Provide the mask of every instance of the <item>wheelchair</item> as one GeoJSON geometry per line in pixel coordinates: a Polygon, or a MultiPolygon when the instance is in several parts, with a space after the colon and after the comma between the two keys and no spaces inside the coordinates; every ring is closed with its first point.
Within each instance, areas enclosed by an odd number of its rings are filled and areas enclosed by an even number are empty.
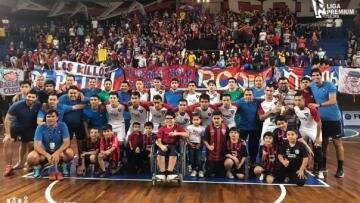
{"type": "MultiPolygon", "coordinates": [[[[178,185],[182,185],[184,174],[185,176],[186,170],[186,142],[181,138],[179,141],[177,153],[177,160],[174,169],[174,173],[176,174],[176,178],[175,178],[171,180],[167,180],[167,179],[163,180],[157,177],[158,174],[159,176],[159,169],[157,161],[158,151],[156,143],[153,143],[151,147],[150,158],[152,181],[152,185],[155,186],[159,183],[170,183],[174,182],[180,184],[178,185]]],[[[168,157],[169,156],[165,157],[165,166],[167,166],[168,162],[168,157]]]]}

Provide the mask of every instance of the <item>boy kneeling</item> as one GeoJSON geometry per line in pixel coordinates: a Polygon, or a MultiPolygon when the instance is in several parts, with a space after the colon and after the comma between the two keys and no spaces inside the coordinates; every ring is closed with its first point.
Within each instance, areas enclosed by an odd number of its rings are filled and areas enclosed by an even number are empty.
{"type": "Polygon", "coordinates": [[[265,132],[263,136],[264,143],[265,144],[260,147],[259,153],[259,157],[260,163],[256,165],[254,169],[254,173],[258,176],[260,176],[260,180],[262,181],[264,176],[265,176],[265,181],[270,184],[273,183],[274,179],[275,166],[277,153],[275,145],[273,143],[273,133],[271,132],[265,132]]]}
{"type": "Polygon", "coordinates": [[[112,127],[110,124],[106,124],[103,128],[103,135],[100,140],[100,152],[98,156],[98,161],[100,170],[99,177],[104,177],[106,176],[106,172],[105,161],[110,161],[111,165],[111,175],[116,174],[119,170],[118,164],[120,157],[120,149],[117,137],[112,131],[112,127]]]}
{"type": "Polygon", "coordinates": [[[177,177],[173,173],[177,158],[177,150],[179,147],[179,136],[184,137],[188,137],[189,133],[181,126],[175,123],[175,113],[171,111],[168,111],[165,116],[165,125],[159,128],[157,135],[156,145],[159,147],[157,160],[160,173],[156,177],[162,180],[169,179],[167,180],[172,180],[177,177]],[[169,156],[167,171],[165,168],[165,156],[169,156]]]}
{"type": "Polygon", "coordinates": [[[297,130],[290,129],[286,131],[287,140],[283,146],[279,151],[278,158],[280,162],[278,171],[278,177],[280,181],[284,181],[286,177],[289,178],[289,181],[298,185],[299,186],[303,186],[305,183],[306,177],[304,173],[306,167],[308,163],[308,153],[306,149],[305,145],[297,140],[298,134],[297,130]]]}
{"type": "Polygon", "coordinates": [[[54,170],[50,171],[49,180],[63,180],[65,176],[69,175],[68,167],[68,163],[72,160],[74,156],[74,152],[70,147],[70,143],[69,132],[67,127],[65,123],[61,122],[57,122],[58,116],[57,111],[51,109],[45,113],[46,123],[37,126],[35,133],[34,140],[34,150],[29,154],[27,158],[27,162],[29,166],[34,168],[33,176],[37,178],[41,176],[41,170],[42,166],[47,162],[55,167],[55,172],[54,170]],[[62,172],[57,171],[57,166],[61,161],[62,172]]]}
{"type": "Polygon", "coordinates": [[[90,136],[87,138],[86,143],[85,150],[82,152],[81,157],[81,164],[77,169],[77,174],[80,175],[85,175],[86,169],[88,169],[88,168],[90,164],[94,164],[94,166],[97,166],[98,160],[98,154],[100,149],[99,130],[99,129],[95,127],[91,127],[89,132],[90,136]]]}
{"type": "Polygon", "coordinates": [[[236,177],[240,179],[244,179],[245,177],[245,160],[247,156],[246,144],[243,140],[239,138],[240,134],[236,127],[232,127],[229,131],[229,135],[230,139],[227,141],[226,145],[226,149],[225,160],[224,165],[227,172],[226,174],[227,178],[233,179],[234,177],[233,172],[235,172],[236,177]]]}

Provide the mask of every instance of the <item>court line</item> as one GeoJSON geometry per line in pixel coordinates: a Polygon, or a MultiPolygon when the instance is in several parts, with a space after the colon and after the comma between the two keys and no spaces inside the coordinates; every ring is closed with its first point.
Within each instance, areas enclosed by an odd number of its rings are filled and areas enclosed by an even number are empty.
{"type": "Polygon", "coordinates": [[[57,180],[53,182],[46,188],[45,193],[45,198],[48,203],[56,203],[56,202],[51,196],[51,191],[55,184],[56,184],[60,181],[58,180],[57,180]]]}
{"type": "Polygon", "coordinates": [[[287,194],[285,186],[282,184],[280,185],[279,186],[281,190],[281,193],[279,197],[273,202],[275,203],[281,203],[284,199],[286,196],[286,192],[287,194]]]}
{"type": "MultiPolygon", "coordinates": [[[[281,183],[274,183],[270,184],[266,183],[246,182],[223,182],[219,181],[191,180],[183,180],[184,183],[199,183],[218,184],[226,184],[245,185],[255,185],[274,186],[278,186],[282,185],[287,186],[297,186],[296,184],[292,184],[286,183],[285,184],[281,183]]],[[[66,179],[86,180],[100,180],[119,181],[133,181],[148,182],[152,181],[151,179],[147,179],[125,178],[108,178],[90,177],[63,177],[66,179]]],[[[318,180],[324,185],[317,185],[305,184],[304,187],[330,187],[330,186],[321,180],[317,179],[318,180]]],[[[30,173],[27,175],[22,176],[25,178],[35,178],[29,175],[32,174],[30,173]]],[[[42,177],[45,178],[47,177],[42,177]]]]}

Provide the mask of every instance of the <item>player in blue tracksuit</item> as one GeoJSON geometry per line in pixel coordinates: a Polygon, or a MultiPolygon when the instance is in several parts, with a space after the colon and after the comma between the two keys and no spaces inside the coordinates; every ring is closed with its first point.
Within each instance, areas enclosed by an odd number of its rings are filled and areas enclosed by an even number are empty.
{"type": "Polygon", "coordinates": [[[176,108],[181,98],[182,100],[183,96],[183,91],[178,89],[179,85],[179,80],[177,78],[173,78],[171,81],[171,86],[170,90],[167,90],[164,95],[164,102],[169,104],[174,108],[176,108]]]}

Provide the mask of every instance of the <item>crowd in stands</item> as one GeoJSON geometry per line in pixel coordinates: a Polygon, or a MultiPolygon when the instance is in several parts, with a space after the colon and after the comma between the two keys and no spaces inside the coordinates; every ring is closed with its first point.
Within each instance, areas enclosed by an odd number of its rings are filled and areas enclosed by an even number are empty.
{"type": "Polygon", "coordinates": [[[31,70],[36,66],[48,67],[55,62],[62,60],[66,60],[89,64],[100,64],[108,66],[133,67],[134,68],[164,66],[182,64],[187,64],[191,66],[215,66],[221,68],[231,66],[242,66],[246,69],[261,69],[265,67],[285,65],[289,66],[308,67],[315,64],[328,65],[334,65],[337,61],[331,58],[327,60],[326,51],[319,48],[319,41],[321,37],[321,29],[317,26],[299,26],[295,17],[288,9],[276,10],[270,10],[266,12],[256,12],[250,13],[246,12],[239,14],[229,12],[218,14],[211,14],[196,7],[192,11],[184,11],[185,15],[177,15],[175,11],[155,12],[145,16],[133,14],[123,18],[119,17],[104,21],[93,20],[86,22],[71,20],[67,23],[55,20],[48,23],[32,25],[14,25],[10,27],[12,35],[17,35],[20,39],[8,45],[5,62],[8,66],[31,70]],[[186,50],[187,40],[206,39],[216,40],[218,46],[216,50],[186,50]],[[97,55],[99,49],[107,49],[107,60],[99,62],[97,55]]]}

